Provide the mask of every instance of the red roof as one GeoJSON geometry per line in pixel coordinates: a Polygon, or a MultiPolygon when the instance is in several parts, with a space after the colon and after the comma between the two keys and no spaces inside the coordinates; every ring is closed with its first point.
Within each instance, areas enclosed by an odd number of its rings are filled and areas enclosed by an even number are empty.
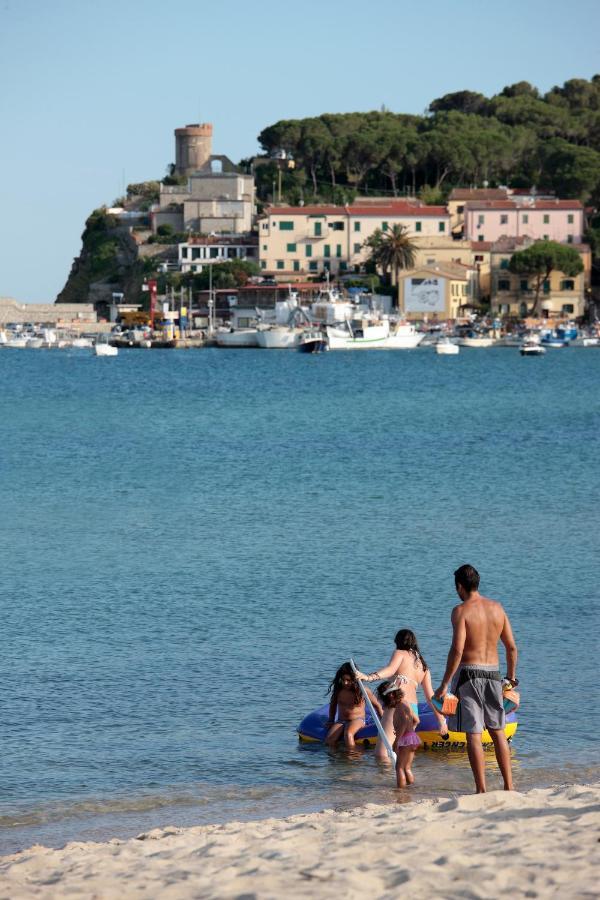
{"type": "Polygon", "coordinates": [[[530,203],[518,203],[512,200],[484,201],[468,201],[465,205],[465,210],[519,210],[525,212],[532,210],[555,210],[559,209],[582,210],[582,203],[578,200],[560,200],[537,200],[530,203]]]}
{"type": "Polygon", "coordinates": [[[423,216],[448,217],[446,206],[418,206],[404,201],[388,202],[384,205],[366,204],[354,204],[347,206],[328,205],[294,206],[272,206],[267,208],[264,215],[291,216],[318,216],[323,215],[333,216],[337,215],[391,217],[406,216],[425,217],[423,216]]]}

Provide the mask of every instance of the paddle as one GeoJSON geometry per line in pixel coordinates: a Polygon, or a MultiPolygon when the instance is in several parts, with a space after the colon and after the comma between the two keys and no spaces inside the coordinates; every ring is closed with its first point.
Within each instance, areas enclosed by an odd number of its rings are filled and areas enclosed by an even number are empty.
{"type": "MultiPolygon", "coordinates": [[[[396,755],[392,747],[386,734],[365,688],[360,679],[357,679],[362,694],[368,707],[380,738],[385,746],[388,755],[393,764],[396,765],[396,755]]],[[[353,660],[354,659],[350,659],[350,663],[354,673],[358,671],[353,660]]]]}

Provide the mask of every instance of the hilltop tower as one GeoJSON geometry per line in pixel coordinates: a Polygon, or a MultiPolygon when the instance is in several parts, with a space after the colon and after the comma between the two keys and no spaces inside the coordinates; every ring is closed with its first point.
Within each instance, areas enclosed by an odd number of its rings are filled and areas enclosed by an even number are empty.
{"type": "Polygon", "coordinates": [[[212,153],[212,123],[198,123],[175,129],[176,149],[176,174],[183,175],[188,175],[200,169],[209,159],[212,153]]]}

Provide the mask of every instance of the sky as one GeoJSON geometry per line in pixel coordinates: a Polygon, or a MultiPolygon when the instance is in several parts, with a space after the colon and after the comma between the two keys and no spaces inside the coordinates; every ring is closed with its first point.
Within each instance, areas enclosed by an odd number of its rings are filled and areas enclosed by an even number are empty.
{"type": "Polygon", "coordinates": [[[307,0],[293,4],[270,0],[179,0],[171,5],[162,0],[0,0],[0,106],[2,170],[0,189],[0,294],[25,302],[53,302],[66,281],[73,259],[80,251],[85,220],[93,209],[114,202],[127,183],[162,178],[175,155],[173,129],[197,121],[213,123],[213,153],[227,155],[235,162],[259,152],[257,137],[262,129],[280,119],[387,108],[394,112],[423,113],[434,98],[466,88],[490,96],[509,84],[526,79],[543,91],[574,77],[590,78],[599,71],[600,2],[593,0],[509,0],[428,0],[427,4],[394,0],[307,0]]]}

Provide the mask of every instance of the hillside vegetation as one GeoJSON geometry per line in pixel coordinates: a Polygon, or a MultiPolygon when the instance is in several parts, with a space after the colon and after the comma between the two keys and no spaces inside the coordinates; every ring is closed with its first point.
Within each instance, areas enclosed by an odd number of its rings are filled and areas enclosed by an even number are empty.
{"type": "Polygon", "coordinates": [[[448,94],[433,101],[425,115],[419,116],[393,113],[387,110],[362,113],[324,114],[313,118],[282,120],[263,129],[257,139],[268,157],[285,151],[286,158],[257,168],[258,194],[263,201],[273,196],[278,167],[282,169],[283,194],[289,202],[316,200],[350,201],[355,193],[393,195],[422,192],[428,202],[441,202],[453,186],[506,184],[515,187],[535,186],[555,191],[559,196],[594,202],[600,200],[600,74],[590,80],[572,79],[541,96],[535,87],[524,81],[505,87],[501,93],[490,98],[468,90],[448,94]],[[295,167],[288,169],[290,155],[295,167]]]}

